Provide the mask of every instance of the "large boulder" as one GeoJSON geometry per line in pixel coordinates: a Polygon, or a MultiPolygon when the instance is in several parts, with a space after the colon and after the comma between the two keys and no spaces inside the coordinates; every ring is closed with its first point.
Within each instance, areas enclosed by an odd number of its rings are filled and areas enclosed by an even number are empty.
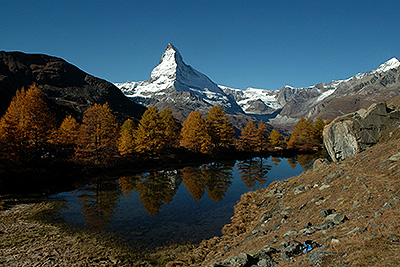
{"type": "Polygon", "coordinates": [[[389,108],[385,103],[377,103],[371,105],[367,110],[361,109],[354,113],[338,117],[323,129],[323,138],[324,144],[331,158],[334,162],[346,159],[353,156],[378,142],[386,130],[400,123],[400,109],[389,108]]]}

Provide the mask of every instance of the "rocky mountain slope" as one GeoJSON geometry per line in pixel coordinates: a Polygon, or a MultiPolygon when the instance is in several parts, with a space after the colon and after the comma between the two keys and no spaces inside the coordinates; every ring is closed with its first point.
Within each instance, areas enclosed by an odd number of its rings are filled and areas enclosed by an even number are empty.
{"type": "Polygon", "coordinates": [[[214,105],[221,105],[228,114],[233,115],[245,115],[243,111],[237,103],[227,95],[213,82],[205,75],[199,72],[190,66],[185,64],[179,51],[172,44],[168,44],[167,48],[163,54],[159,63],[152,71],[149,80],[140,82],[135,82],[117,83],[115,84],[124,94],[137,103],[147,106],[153,105],[157,106],[160,110],[165,107],[169,107],[177,118],[182,121],[186,118],[191,111],[197,110],[204,114],[214,105]]]}
{"type": "Polygon", "coordinates": [[[364,151],[338,163],[329,163],[324,160],[316,160],[314,167],[298,176],[282,181],[275,182],[267,188],[243,195],[240,202],[235,206],[235,214],[231,219],[231,223],[223,227],[223,235],[203,242],[189,253],[172,262],[169,266],[200,266],[397,266],[400,259],[400,224],[397,219],[400,215],[400,140],[397,133],[364,151]]]}
{"type": "Polygon", "coordinates": [[[273,118],[280,112],[283,106],[278,100],[277,97],[280,90],[269,90],[252,88],[250,87],[244,90],[232,88],[220,85],[218,86],[228,95],[232,96],[245,113],[256,118],[264,121],[268,121],[268,119],[273,118]]]}
{"type": "Polygon", "coordinates": [[[87,108],[95,103],[103,103],[108,102],[111,108],[121,116],[125,116],[140,117],[146,108],[133,102],[123,95],[121,91],[111,83],[88,74],[78,68],[59,58],[41,54],[28,54],[20,52],[10,52],[0,51],[0,116],[3,115],[16,91],[24,87],[28,87],[34,83],[44,92],[49,102],[51,110],[56,113],[59,118],[63,119],[67,113],[79,118],[87,108]]]}
{"type": "Polygon", "coordinates": [[[269,122],[274,125],[281,125],[293,126],[301,117],[315,119],[320,116],[324,119],[328,118],[333,119],[341,115],[356,111],[361,108],[367,108],[370,104],[389,100],[400,94],[400,63],[398,59],[392,58],[374,70],[362,74],[360,73],[344,80],[334,80],[329,83],[320,83],[313,86],[301,88],[297,88],[287,85],[278,90],[250,89],[242,90],[221,86],[225,93],[233,97],[247,114],[266,120],[270,118],[269,122]]]}
{"type": "Polygon", "coordinates": [[[338,116],[353,112],[362,108],[366,109],[373,103],[387,101],[400,94],[400,63],[398,59],[393,58],[382,64],[375,70],[361,74],[358,74],[346,80],[333,81],[328,84],[321,84],[328,89],[319,96],[309,99],[305,98],[303,99],[295,97],[294,100],[288,103],[279,115],[282,118],[288,117],[291,118],[298,118],[302,117],[311,118],[316,118],[319,116],[332,119],[338,116]]]}

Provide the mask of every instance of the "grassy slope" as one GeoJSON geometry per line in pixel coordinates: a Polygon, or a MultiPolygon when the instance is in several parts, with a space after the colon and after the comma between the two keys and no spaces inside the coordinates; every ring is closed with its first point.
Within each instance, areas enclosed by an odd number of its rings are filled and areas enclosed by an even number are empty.
{"type": "MultiPolygon", "coordinates": [[[[368,265],[385,266],[396,266],[400,260],[400,192],[400,160],[388,159],[392,156],[400,152],[400,140],[390,140],[381,143],[364,152],[342,162],[325,165],[284,181],[273,183],[269,188],[245,194],[235,208],[235,214],[230,225],[224,227],[224,235],[201,243],[192,253],[183,258],[180,265],[205,266],[242,252],[251,253],[269,246],[280,249],[282,242],[293,240],[301,242],[312,240],[322,246],[314,250],[333,253],[323,259],[323,266],[364,266],[368,265]],[[309,235],[298,233],[309,221],[314,226],[326,222],[326,218],[318,216],[322,209],[335,209],[335,213],[346,215],[349,220],[333,228],[318,231],[309,235]],[[284,237],[289,230],[298,232],[284,237]],[[270,219],[265,219],[272,215],[270,219]]],[[[308,258],[311,253],[302,254],[294,258],[292,262],[284,261],[277,252],[274,258],[280,265],[291,266],[305,266],[312,265],[308,258]]]]}

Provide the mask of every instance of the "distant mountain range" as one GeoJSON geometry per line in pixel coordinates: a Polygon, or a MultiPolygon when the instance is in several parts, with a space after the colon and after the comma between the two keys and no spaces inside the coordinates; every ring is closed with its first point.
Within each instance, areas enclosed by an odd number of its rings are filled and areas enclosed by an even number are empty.
{"type": "Polygon", "coordinates": [[[41,54],[28,54],[20,52],[10,52],[0,51],[0,117],[4,114],[17,90],[19,90],[23,87],[27,88],[34,83],[45,93],[50,108],[57,116],[60,121],[68,114],[70,114],[77,118],[82,117],[83,113],[87,108],[95,103],[101,104],[108,102],[111,108],[116,112],[119,117],[129,117],[140,118],[145,109],[144,107],[133,102],[123,95],[121,91],[111,83],[88,74],[78,68],[59,58],[41,54]]]}
{"type": "Polygon", "coordinates": [[[214,83],[206,76],[184,63],[180,52],[170,43],[167,47],[159,63],[153,70],[149,80],[140,82],[114,83],[125,95],[137,103],[147,106],[155,105],[161,108],[168,106],[173,110],[175,116],[182,120],[192,111],[196,109],[204,113],[213,105],[221,105],[228,114],[239,116],[249,116],[267,121],[276,126],[286,126],[293,127],[301,117],[314,119],[320,116],[324,119],[328,118],[332,119],[340,115],[355,111],[361,108],[367,108],[370,104],[388,100],[400,94],[400,61],[394,57],[381,65],[375,70],[361,74],[357,74],[346,80],[334,80],[329,83],[320,83],[313,86],[301,88],[295,88],[287,85],[279,90],[270,90],[250,88],[243,90],[231,88],[214,83]]]}
{"type": "Polygon", "coordinates": [[[111,83],[86,73],[62,59],[42,54],[28,54],[20,52],[10,52],[0,51],[0,116],[3,115],[16,91],[35,82],[45,94],[51,109],[61,119],[70,114],[79,118],[87,108],[95,103],[108,103],[118,116],[140,118],[147,106],[156,105],[160,110],[168,106],[178,120],[184,121],[191,111],[197,110],[204,114],[214,105],[221,105],[238,131],[250,120],[261,119],[277,127],[292,128],[301,117],[314,119],[320,116],[331,119],[367,107],[373,103],[392,99],[400,94],[400,63],[398,59],[393,58],[371,71],[357,74],[345,80],[337,80],[308,87],[296,88],[287,85],[279,90],[270,90],[251,88],[240,90],[216,84],[209,78],[185,63],[179,51],[169,43],[158,64],[153,70],[149,79],[141,82],[111,83]]]}

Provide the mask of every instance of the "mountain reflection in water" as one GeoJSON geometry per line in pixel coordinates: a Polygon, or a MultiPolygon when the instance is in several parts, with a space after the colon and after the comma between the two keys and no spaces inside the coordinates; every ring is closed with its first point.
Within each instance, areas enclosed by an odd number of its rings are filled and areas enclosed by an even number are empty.
{"type": "Polygon", "coordinates": [[[105,231],[120,234],[129,242],[139,247],[150,247],[174,242],[187,241],[197,242],[216,235],[220,235],[223,225],[228,223],[233,214],[233,208],[243,193],[266,187],[272,182],[300,174],[304,169],[308,169],[312,163],[312,157],[299,155],[295,158],[255,158],[244,160],[228,162],[217,162],[205,164],[198,166],[189,166],[179,169],[155,170],[116,179],[99,179],[95,182],[73,192],[67,192],[56,195],[65,199],[68,207],[60,213],[70,225],[88,227],[94,231],[101,232],[105,231]]]}

